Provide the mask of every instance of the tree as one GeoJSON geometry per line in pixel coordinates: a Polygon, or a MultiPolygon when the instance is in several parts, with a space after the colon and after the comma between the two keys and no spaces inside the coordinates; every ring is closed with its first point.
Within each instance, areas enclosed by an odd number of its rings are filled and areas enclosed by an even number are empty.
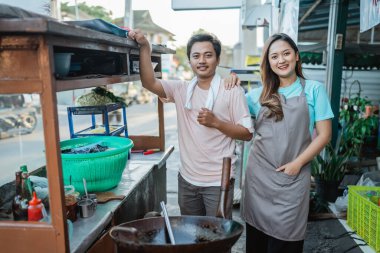
{"type": "Polygon", "coordinates": [[[186,49],[187,51],[186,46],[181,46],[176,48],[176,54],[174,56],[178,61],[179,62],[179,66],[183,66],[183,67],[185,71],[189,71],[191,70],[188,62],[189,61],[187,56],[186,49]]]}
{"type": "MultiPolygon", "coordinates": [[[[110,11],[101,6],[89,6],[85,3],[79,3],[78,5],[78,9],[83,12],[95,18],[99,18],[105,20],[109,22],[112,22],[112,11],[110,11]]],[[[61,11],[75,15],[75,6],[70,6],[69,7],[68,2],[62,2],[61,5],[61,11]]]]}
{"type": "Polygon", "coordinates": [[[192,33],[192,35],[204,33],[206,33],[213,34],[201,28],[197,30],[192,33]]]}

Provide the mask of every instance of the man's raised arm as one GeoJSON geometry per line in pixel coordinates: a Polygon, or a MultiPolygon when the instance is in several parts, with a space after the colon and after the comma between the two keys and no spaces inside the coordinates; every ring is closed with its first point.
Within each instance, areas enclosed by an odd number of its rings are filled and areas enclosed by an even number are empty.
{"type": "Polygon", "coordinates": [[[165,92],[160,81],[154,77],[154,71],[152,66],[151,57],[151,48],[149,43],[144,34],[139,30],[137,29],[129,31],[128,36],[139,44],[140,48],[139,65],[140,75],[142,86],[160,97],[166,98],[165,92]]]}

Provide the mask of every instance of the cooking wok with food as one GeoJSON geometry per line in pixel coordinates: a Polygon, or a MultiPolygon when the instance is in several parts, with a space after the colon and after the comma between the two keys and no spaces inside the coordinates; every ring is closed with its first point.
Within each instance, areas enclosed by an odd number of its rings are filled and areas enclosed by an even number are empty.
{"type": "Polygon", "coordinates": [[[163,252],[178,253],[198,252],[196,253],[224,252],[228,252],[240,236],[243,230],[243,226],[238,222],[224,218],[224,214],[226,199],[228,195],[230,174],[231,162],[231,158],[223,158],[223,165],[221,192],[218,210],[217,217],[205,216],[185,216],[169,217],[170,224],[175,240],[175,244],[171,244],[169,238],[165,223],[164,217],[156,217],[136,220],[118,225],[111,229],[110,235],[117,245],[118,251],[120,253],[128,252],[133,253],[159,253],[163,252]]]}

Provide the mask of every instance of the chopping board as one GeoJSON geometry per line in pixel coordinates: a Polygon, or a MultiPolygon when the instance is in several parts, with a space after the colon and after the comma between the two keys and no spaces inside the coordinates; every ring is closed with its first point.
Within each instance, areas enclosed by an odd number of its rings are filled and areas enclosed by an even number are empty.
{"type": "Polygon", "coordinates": [[[112,200],[122,200],[126,197],[123,195],[116,195],[115,193],[111,192],[97,192],[96,194],[97,198],[97,202],[100,203],[105,203],[112,200]]]}

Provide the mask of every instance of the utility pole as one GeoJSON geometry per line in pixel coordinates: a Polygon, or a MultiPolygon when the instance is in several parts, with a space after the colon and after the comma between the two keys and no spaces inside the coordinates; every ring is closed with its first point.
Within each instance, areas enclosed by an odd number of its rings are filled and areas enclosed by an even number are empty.
{"type": "Polygon", "coordinates": [[[340,100],[342,76],[342,69],[344,61],[344,52],[347,21],[349,0],[332,0],[330,4],[329,24],[328,33],[328,44],[327,48],[328,52],[328,56],[326,70],[326,86],[327,92],[331,100],[331,105],[334,117],[332,121],[332,138],[331,140],[334,147],[338,136],[339,116],[340,100]]]}
{"type": "Polygon", "coordinates": [[[133,27],[133,15],[132,4],[132,0],[125,0],[125,6],[124,23],[124,27],[128,27],[132,29],[133,27]]]}
{"type": "Polygon", "coordinates": [[[50,16],[59,20],[61,20],[60,1],[61,0],[50,0],[50,16]]]}
{"type": "Polygon", "coordinates": [[[79,12],[78,7],[77,0],[75,0],[75,19],[78,20],[79,20],[79,12]]]}

